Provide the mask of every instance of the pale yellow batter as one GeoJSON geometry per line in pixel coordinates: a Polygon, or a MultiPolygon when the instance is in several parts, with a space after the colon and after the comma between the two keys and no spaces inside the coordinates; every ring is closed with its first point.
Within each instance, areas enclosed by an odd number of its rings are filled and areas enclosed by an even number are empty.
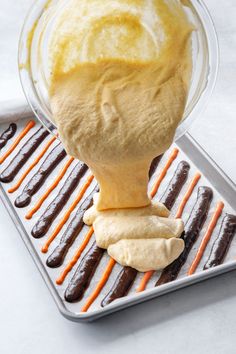
{"type": "Polygon", "coordinates": [[[175,259],[183,250],[183,241],[178,238],[183,230],[182,220],[164,219],[169,215],[163,206],[150,205],[150,200],[147,194],[148,172],[152,159],[166,150],[172,142],[177,127],[182,118],[186,103],[191,75],[191,44],[190,38],[192,27],[179,0],[71,0],[58,12],[49,43],[51,77],[50,84],[50,102],[54,118],[64,145],[69,154],[87,163],[91,169],[100,185],[100,191],[94,207],[85,217],[88,224],[94,223],[95,235],[99,246],[107,248],[109,253],[120,263],[130,265],[141,271],[161,268],[175,259]],[[149,263],[146,259],[150,252],[149,263]],[[113,211],[107,209],[122,209],[113,211]],[[173,241],[166,240],[173,237],[173,241]]]}

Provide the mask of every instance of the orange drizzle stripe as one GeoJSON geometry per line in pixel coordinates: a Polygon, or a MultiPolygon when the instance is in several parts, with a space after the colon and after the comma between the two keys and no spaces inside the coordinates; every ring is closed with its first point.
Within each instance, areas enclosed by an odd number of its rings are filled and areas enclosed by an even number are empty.
{"type": "Polygon", "coordinates": [[[41,250],[44,254],[45,253],[47,252],[49,247],[52,242],[56,237],[61,230],[64,225],[68,219],[69,219],[70,215],[77,205],[82,198],[87,189],[91,183],[94,177],[93,175],[90,175],[87,180],[85,184],[84,184],[75,200],[72,203],[64,215],[62,219],[56,227],[51,235],[47,240],[43,246],[41,250]]]}
{"type": "MultiPolygon", "coordinates": [[[[176,218],[180,218],[184,209],[185,206],[193,191],[193,190],[201,176],[200,173],[197,173],[193,178],[189,185],[189,186],[180,204],[178,211],[176,215],[176,218]]],[[[149,271],[145,273],[141,280],[136,292],[141,292],[145,290],[148,283],[150,279],[154,273],[154,271],[149,271]]]]}
{"type": "Polygon", "coordinates": [[[59,174],[51,185],[37,202],[33,208],[26,214],[25,218],[27,219],[31,219],[34,214],[38,211],[43,203],[47,198],[51,192],[55,189],[65,174],[67,170],[73,161],[75,159],[72,157],[71,156],[62,169],[59,173],[59,174]]]}
{"type": "Polygon", "coordinates": [[[152,269],[151,271],[147,271],[142,278],[140,283],[136,291],[137,292],[141,292],[146,289],[147,284],[154,273],[154,272],[152,269]]]}
{"type": "Polygon", "coordinates": [[[194,259],[189,269],[188,274],[188,275],[192,275],[195,271],[198,265],[202,258],[203,254],[210,239],[218,220],[222,213],[224,207],[224,203],[223,202],[219,202],[216,207],[215,211],[211,220],[209,224],[206,232],[202,240],[198,250],[194,259]]]}
{"type": "Polygon", "coordinates": [[[81,244],[73,257],[68,263],[65,268],[60,275],[56,280],[56,283],[57,285],[61,285],[64,281],[68,273],[71,271],[73,267],[77,262],[82,253],[86,247],[94,231],[93,227],[91,227],[85,237],[82,243],[81,244]]]}
{"type": "Polygon", "coordinates": [[[24,137],[30,130],[32,128],[35,126],[35,121],[31,120],[30,120],[25,127],[20,133],[10,147],[0,158],[0,164],[2,164],[6,159],[14,150],[20,142],[24,137]]]}
{"type": "Polygon", "coordinates": [[[197,173],[193,178],[182,200],[180,204],[176,214],[176,218],[180,218],[182,215],[184,209],[195,187],[201,177],[201,174],[199,173],[197,173]]]}
{"type": "Polygon", "coordinates": [[[114,259],[110,258],[106,268],[94,290],[87,300],[84,306],[82,307],[81,312],[87,312],[87,311],[91,305],[95,300],[98,296],[105,285],[112,271],[112,270],[116,263],[114,259]]]}
{"type": "Polygon", "coordinates": [[[26,177],[30,172],[37,164],[41,159],[47,151],[53,142],[55,141],[56,137],[52,137],[46,144],[43,148],[41,152],[31,165],[29,166],[19,179],[17,183],[7,191],[10,193],[12,193],[16,191],[20,186],[26,177]]]}
{"type": "Polygon", "coordinates": [[[161,171],[151,191],[151,197],[153,198],[157,192],[159,187],[167,172],[173,162],[176,158],[179,152],[180,151],[176,148],[175,147],[171,154],[164,167],[161,171]]]}

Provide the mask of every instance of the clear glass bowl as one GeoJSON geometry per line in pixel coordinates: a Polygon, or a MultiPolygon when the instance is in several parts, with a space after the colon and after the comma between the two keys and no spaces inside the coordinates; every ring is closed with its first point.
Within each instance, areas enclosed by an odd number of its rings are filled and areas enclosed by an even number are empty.
{"type": "MultiPolygon", "coordinates": [[[[36,115],[43,124],[54,134],[56,130],[53,120],[48,97],[48,89],[49,65],[47,65],[47,47],[49,34],[57,15],[65,1],[57,0],[37,0],[31,8],[25,20],[21,34],[19,44],[19,53],[18,58],[21,83],[28,102],[36,115]]],[[[190,90],[183,118],[176,131],[175,140],[179,138],[186,132],[190,125],[200,113],[208,101],[214,87],[218,70],[218,44],[217,37],[211,17],[203,1],[199,0],[181,0],[189,5],[185,8],[188,15],[197,30],[192,33],[192,46],[193,70],[190,90]]]]}

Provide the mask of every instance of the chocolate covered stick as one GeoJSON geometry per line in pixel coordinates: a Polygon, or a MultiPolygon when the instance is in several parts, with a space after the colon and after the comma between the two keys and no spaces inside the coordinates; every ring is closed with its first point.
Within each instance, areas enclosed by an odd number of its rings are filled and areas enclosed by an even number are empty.
{"type": "Polygon", "coordinates": [[[78,301],[83,297],[84,293],[88,287],[95,271],[105,251],[105,250],[98,247],[95,241],[90,249],[85,255],[71,280],[65,292],[65,300],[69,302],[73,302],[78,301]]]}
{"type": "Polygon", "coordinates": [[[63,234],[57,247],[53,251],[47,260],[47,265],[52,268],[60,266],[63,262],[71,246],[72,245],[82,229],[84,225],[83,218],[84,212],[88,209],[93,205],[93,196],[99,189],[97,185],[94,190],[87,196],[83,202],[79,207],[74,217],[71,221],[63,234]]]}
{"type": "Polygon", "coordinates": [[[220,230],[218,236],[215,241],[213,245],[208,259],[203,268],[205,270],[218,265],[222,263],[226,255],[236,231],[236,215],[226,214],[222,222],[220,230]]]}
{"type": "Polygon", "coordinates": [[[150,180],[152,176],[156,170],[157,167],[163,155],[164,154],[160,155],[154,158],[152,161],[149,171],[149,178],[150,180]]]}
{"type": "Polygon", "coordinates": [[[74,168],[66,179],[62,187],[56,196],[41,216],[33,228],[31,233],[33,237],[38,238],[42,237],[46,234],[52,223],[60,212],[69,199],[72,194],[78,185],[81,179],[89,168],[83,163],[79,162],[74,168]]]}
{"type": "Polygon", "coordinates": [[[10,140],[15,134],[17,129],[17,125],[15,123],[11,123],[7,129],[1,134],[0,139],[0,149],[1,149],[7,144],[8,140],[10,140]]]}
{"type": "Polygon", "coordinates": [[[61,161],[66,157],[66,153],[61,143],[59,143],[47,156],[38,170],[35,174],[26,185],[23,190],[21,194],[16,198],[15,202],[15,206],[21,208],[26,206],[30,204],[32,196],[39,190],[44,183],[46,179],[61,161]]]}
{"type": "Polygon", "coordinates": [[[190,166],[188,162],[184,161],[180,161],[178,165],[174,174],[162,197],[160,201],[165,205],[167,209],[171,210],[181,190],[187,179],[189,170],[190,170],[190,166]]]}
{"type": "Polygon", "coordinates": [[[208,187],[198,187],[198,196],[187,223],[186,225],[185,232],[182,236],[185,242],[185,248],[181,255],[177,259],[164,269],[159,279],[156,284],[156,286],[172,281],[176,279],[182,267],[186,261],[191,250],[193,245],[196,241],[207,217],[210,205],[212,200],[213,194],[212,189],[208,187]]]}
{"type": "Polygon", "coordinates": [[[79,192],[76,197],[65,212],[63,216],[50,235],[45,242],[41,249],[42,253],[47,253],[50,246],[53,241],[57,236],[60,232],[64,225],[65,225],[71,214],[74,210],[83,197],[87,190],[91,184],[94,178],[94,176],[93,175],[89,175],[86,180],[85,182],[80,189],[79,192]]]}
{"type": "MultiPolygon", "coordinates": [[[[8,183],[12,181],[16,175],[29,159],[43,141],[49,134],[47,130],[41,127],[28,139],[19,151],[13,158],[8,165],[0,175],[0,181],[4,183],[8,183]]],[[[23,131],[18,135],[18,140],[24,137],[28,132],[29,127],[34,126],[35,122],[30,121],[23,131]]],[[[16,143],[17,138],[7,152],[13,151],[18,145],[16,143]]]]}
{"type": "Polygon", "coordinates": [[[102,308],[103,307],[107,305],[116,299],[123,297],[127,294],[133,283],[135,279],[138,272],[134,269],[130,267],[123,267],[116,279],[114,284],[108,293],[102,301],[101,304],[102,308]]]}
{"type": "Polygon", "coordinates": [[[74,161],[74,157],[70,157],[66,162],[53,181],[45,191],[39,198],[36,202],[34,206],[28,211],[25,217],[28,220],[32,218],[35,213],[39,210],[45,201],[52,192],[58,185],[65,175],[72,162],[74,161]]]}

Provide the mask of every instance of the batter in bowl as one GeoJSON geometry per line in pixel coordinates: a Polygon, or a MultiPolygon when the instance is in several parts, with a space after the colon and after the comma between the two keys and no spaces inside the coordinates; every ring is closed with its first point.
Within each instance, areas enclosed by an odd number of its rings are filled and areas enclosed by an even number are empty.
{"type": "Polygon", "coordinates": [[[192,71],[191,50],[191,34],[193,29],[180,0],[70,0],[57,15],[49,43],[51,77],[50,82],[50,102],[53,115],[62,141],[69,154],[85,162],[91,169],[100,186],[100,191],[94,200],[94,206],[85,215],[84,220],[88,225],[93,224],[98,246],[108,249],[108,253],[121,264],[131,266],[141,271],[153,270],[165,267],[180,255],[184,248],[184,241],[179,239],[184,227],[182,220],[168,218],[169,211],[160,203],[152,204],[147,194],[148,172],[152,159],[167,150],[172,143],[176,129],[182,118],[187,98],[192,71]]]}

